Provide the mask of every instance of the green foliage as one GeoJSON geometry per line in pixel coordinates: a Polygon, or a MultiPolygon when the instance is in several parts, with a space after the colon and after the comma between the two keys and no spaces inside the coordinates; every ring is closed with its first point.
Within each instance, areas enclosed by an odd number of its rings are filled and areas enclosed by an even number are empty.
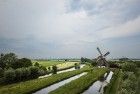
{"type": "Polygon", "coordinates": [[[80,69],[80,65],[77,63],[75,63],[75,69],[80,69]]]}
{"type": "Polygon", "coordinates": [[[34,66],[39,67],[39,63],[37,62],[35,62],[34,66]]]}
{"type": "Polygon", "coordinates": [[[12,66],[12,64],[16,62],[17,60],[17,56],[13,53],[9,53],[7,54],[1,54],[0,59],[0,67],[4,69],[4,68],[8,68],[12,66]]]}
{"type": "Polygon", "coordinates": [[[16,76],[15,71],[12,69],[8,69],[10,70],[5,71],[4,76],[5,81],[8,83],[9,83],[13,82],[16,76]]]}
{"type": "Polygon", "coordinates": [[[57,66],[55,65],[52,67],[53,71],[52,69],[53,74],[56,74],[57,72],[57,66]]]}
{"type": "Polygon", "coordinates": [[[137,75],[133,73],[135,72],[124,71],[123,74],[121,83],[119,91],[119,94],[138,94],[139,90],[139,76],[135,76],[137,75]],[[127,74],[127,78],[126,76],[127,74]]]}
{"type": "Polygon", "coordinates": [[[30,68],[31,74],[31,78],[37,78],[39,75],[39,68],[34,66],[31,66],[30,68]]]}
{"type": "Polygon", "coordinates": [[[23,73],[22,75],[22,69],[20,68],[15,70],[15,76],[16,74],[15,79],[16,81],[20,81],[22,77],[23,73]]]}
{"type": "Polygon", "coordinates": [[[12,64],[12,68],[16,69],[19,68],[32,66],[32,64],[31,60],[26,58],[21,58],[23,59],[18,59],[17,61],[12,64]]]}
{"type": "Polygon", "coordinates": [[[0,66],[0,78],[3,77],[4,73],[4,71],[0,66]]]}
{"type": "Polygon", "coordinates": [[[122,70],[125,71],[136,72],[136,69],[137,67],[135,63],[127,62],[122,65],[122,70]]]}
{"type": "Polygon", "coordinates": [[[81,61],[81,63],[87,63],[85,62],[91,63],[94,61],[92,60],[87,58],[83,58],[82,56],[81,61]]]}

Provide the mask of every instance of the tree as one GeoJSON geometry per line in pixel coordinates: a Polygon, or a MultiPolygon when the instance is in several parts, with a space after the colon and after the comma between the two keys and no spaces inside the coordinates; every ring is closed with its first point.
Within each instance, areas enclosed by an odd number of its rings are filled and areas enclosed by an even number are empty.
{"type": "Polygon", "coordinates": [[[30,68],[31,74],[31,78],[37,78],[39,75],[39,68],[34,66],[31,66],[30,68]]]}
{"type": "Polygon", "coordinates": [[[53,74],[57,74],[57,66],[55,64],[52,68],[53,70],[53,74]]]}
{"type": "Polygon", "coordinates": [[[3,70],[6,66],[6,63],[4,61],[4,56],[3,52],[0,56],[0,66],[3,70]]]}
{"type": "Polygon", "coordinates": [[[4,71],[0,66],[0,78],[3,77],[4,73],[4,71]]]}
{"type": "Polygon", "coordinates": [[[39,67],[39,63],[37,62],[35,62],[34,66],[39,67]]]}
{"type": "Polygon", "coordinates": [[[16,77],[15,72],[13,69],[8,69],[10,70],[5,71],[4,76],[5,82],[10,83],[14,81],[15,77],[16,77]]]}
{"type": "Polygon", "coordinates": [[[16,69],[19,68],[32,66],[32,64],[31,60],[26,58],[21,58],[23,59],[19,59],[14,63],[12,64],[12,68],[16,69]]]}
{"type": "Polygon", "coordinates": [[[7,54],[3,55],[5,54],[1,54],[0,59],[0,67],[4,69],[4,68],[8,68],[12,66],[12,64],[16,62],[17,60],[17,56],[13,53],[9,53],[7,54]]]}
{"type": "Polygon", "coordinates": [[[81,59],[81,63],[85,63],[85,60],[82,56],[81,59]]]}

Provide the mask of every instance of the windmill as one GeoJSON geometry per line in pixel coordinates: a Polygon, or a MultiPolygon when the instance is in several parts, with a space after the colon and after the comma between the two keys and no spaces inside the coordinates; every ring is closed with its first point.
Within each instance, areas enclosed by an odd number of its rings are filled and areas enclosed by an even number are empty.
{"type": "Polygon", "coordinates": [[[107,67],[109,66],[108,62],[106,60],[106,56],[110,54],[110,52],[108,52],[103,55],[100,49],[99,48],[98,46],[97,48],[98,53],[99,51],[100,56],[98,56],[96,61],[97,65],[97,66],[102,67],[102,66],[107,67]]]}

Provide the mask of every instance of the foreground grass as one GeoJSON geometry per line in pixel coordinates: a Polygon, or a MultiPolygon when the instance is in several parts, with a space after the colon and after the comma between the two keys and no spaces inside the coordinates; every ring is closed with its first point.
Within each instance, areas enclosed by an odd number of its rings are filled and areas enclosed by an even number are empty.
{"type": "Polygon", "coordinates": [[[110,82],[105,88],[104,94],[117,94],[118,89],[121,81],[121,71],[118,69],[117,68],[114,72],[114,73],[110,82]]]}
{"type": "Polygon", "coordinates": [[[89,70],[89,66],[88,68],[87,66],[83,68],[78,70],[67,72],[54,75],[51,76],[46,78],[38,79],[31,80],[23,82],[13,84],[2,86],[0,88],[0,94],[27,94],[32,93],[38,90],[53,84],[63,80],[71,77],[81,73],[85,71],[88,71],[89,70]]]}
{"type": "Polygon", "coordinates": [[[88,73],[88,74],[81,77],[75,80],[74,80],[67,84],[49,93],[50,94],[79,94],[83,92],[84,91],[90,87],[88,86],[91,86],[93,82],[94,82],[100,78],[107,70],[108,69],[102,68],[94,68],[94,70],[93,71],[88,73]]]}

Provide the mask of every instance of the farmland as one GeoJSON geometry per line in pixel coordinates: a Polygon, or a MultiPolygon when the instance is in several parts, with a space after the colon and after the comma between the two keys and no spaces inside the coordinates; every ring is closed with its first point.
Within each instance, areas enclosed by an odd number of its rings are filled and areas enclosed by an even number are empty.
{"type": "Polygon", "coordinates": [[[92,92],[93,91],[95,91],[99,93],[102,92],[105,94],[138,94],[139,90],[140,72],[139,73],[140,67],[140,62],[138,61],[108,61],[108,62],[110,66],[109,67],[101,68],[97,67],[96,63],[93,61],[89,59],[83,58],[83,60],[81,61],[58,61],[59,60],[35,61],[35,60],[31,62],[29,59],[23,58],[24,59],[20,59],[14,63],[19,63],[20,60],[20,65],[16,66],[8,65],[11,66],[11,69],[6,69],[5,67],[5,70],[1,69],[0,86],[0,94],[26,94],[35,93],[41,90],[49,87],[50,88],[54,88],[51,86],[56,85],[57,88],[49,92],[49,94],[82,94],[80,93],[87,94],[91,89],[92,86],[93,88],[92,92]],[[86,74],[79,77],[79,78],[72,80],[69,82],[65,84],[61,85],[61,83],[59,86],[59,82],[62,83],[60,82],[64,83],[67,80],[77,76],[86,72],[86,74]],[[109,81],[107,80],[111,71],[113,73],[109,81]],[[78,67],[80,64],[80,62],[85,65],[83,68],[78,67]],[[69,71],[65,71],[67,70],[72,67],[74,67],[69,71]],[[25,66],[23,62],[27,61],[25,66]],[[48,70],[49,66],[51,71],[48,70]],[[64,71],[66,72],[61,72],[64,71]]]}
{"type": "Polygon", "coordinates": [[[52,60],[47,61],[49,60],[41,60],[43,61],[39,60],[41,61],[35,61],[36,60],[32,61],[34,65],[35,63],[36,62],[37,62],[41,65],[47,67],[45,68],[51,67],[55,65],[57,66],[59,70],[64,69],[65,69],[69,68],[74,67],[75,62],[76,63],[79,63],[79,61],[66,61],[62,60],[64,61],[52,60]]]}

